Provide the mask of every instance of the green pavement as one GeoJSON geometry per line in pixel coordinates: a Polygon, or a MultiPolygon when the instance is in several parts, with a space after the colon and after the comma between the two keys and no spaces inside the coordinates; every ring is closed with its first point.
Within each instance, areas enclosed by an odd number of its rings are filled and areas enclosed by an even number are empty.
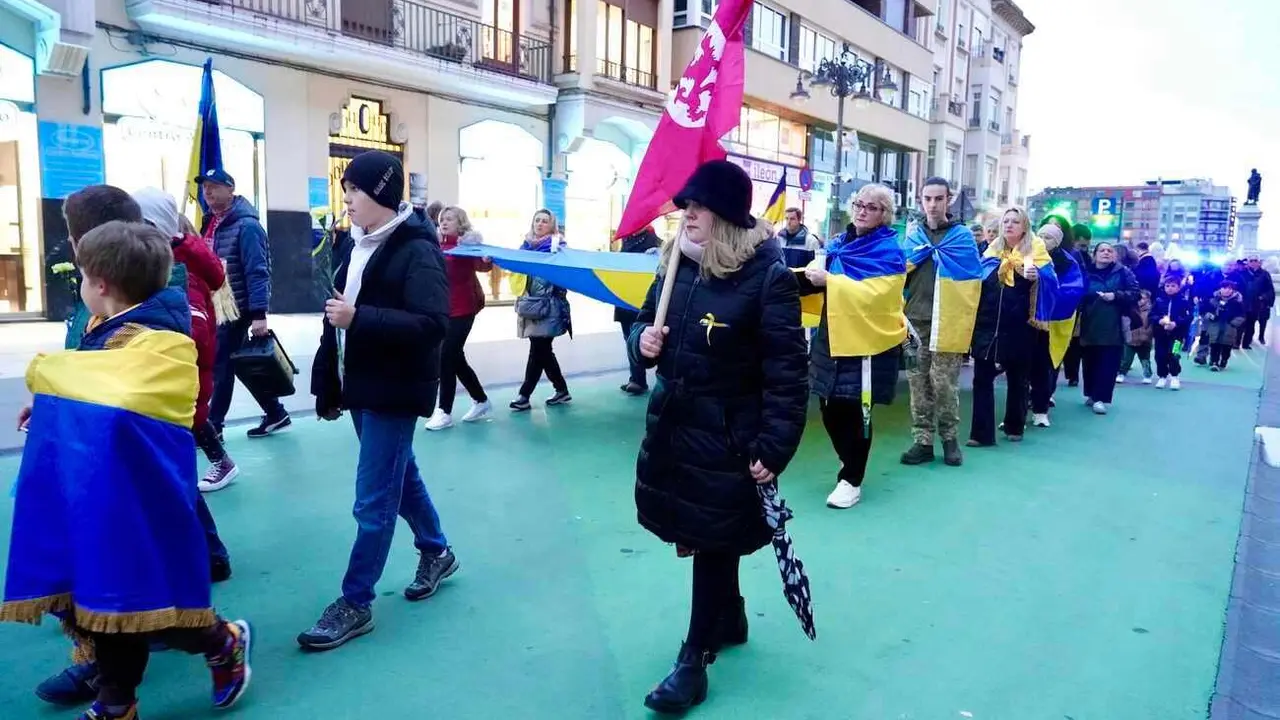
{"type": "MultiPolygon", "coordinates": [[[[712,694],[696,717],[793,719],[1162,720],[1204,718],[1214,682],[1264,351],[1256,351],[1221,375],[1190,367],[1180,394],[1130,384],[1120,388],[1112,415],[1095,417],[1064,387],[1050,430],[1029,430],[1025,443],[969,452],[964,468],[902,468],[896,458],[908,442],[905,400],[875,413],[877,440],[861,505],[844,512],[824,508],[836,465],[815,413],[795,464],[782,479],[783,495],[798,514],[791,528],[812,582],[819,640],[808,642],[790,612],[769,550],[744,562],[743,585],[752,626],[750,644],[723,653],[711,670],[712,694]]],[[[670,668],[687,620],[689,563],[635,525],[632,493],[634,454],[642,429],[644,400],[620,396],[614,376],[575,382],[576,405],[417,437],[418,458],[464,569],[432,600],[411,605],[398,594],[416,563],[407,529],[401,524],[375,611],[379,629],[334,652],[307,656],[293,640],[337,594],[354,529],[350,514],[355,443],[349,424],[298,419],[291,433],[252,443],[234,431],[231,450],[244,471],[240,482],[209,499],[233,555],[235,578],[215,590],[220,609],[255,622],[254,687],[229,717],[268,720],[283,718],[645,719],[641,697],[670,668]]],[[[67,659],[58,627],[0,626],[0,718],[58,718],[75,714],[43,708],[30,689],[67,659]]],[[[171,652],[155,656],[142,694],[144,719],[207,718],[207,677],[199,660],[171,652]]],[[[0,479],[14,476],[19,459],[0,457],[0,479]]],[[[0,503],[0,528],[8,528],[12,502],[0,503]]]]}

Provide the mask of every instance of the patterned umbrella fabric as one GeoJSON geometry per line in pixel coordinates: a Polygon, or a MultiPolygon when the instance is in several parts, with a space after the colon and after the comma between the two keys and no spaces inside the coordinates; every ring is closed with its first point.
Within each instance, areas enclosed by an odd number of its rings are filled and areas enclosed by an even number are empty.
{"type": "Polygon", "coordinates": [[[795,613],[805,633],[812,641],[816,636],[809,581],[805,573],[803,563],[795,554],[792,540],[785,528],[785,523],[795,515],[779,497],[776,482],[757,486],[767,522],[773,531],[772,541],[784,587],[784,594],[795,613]]]}

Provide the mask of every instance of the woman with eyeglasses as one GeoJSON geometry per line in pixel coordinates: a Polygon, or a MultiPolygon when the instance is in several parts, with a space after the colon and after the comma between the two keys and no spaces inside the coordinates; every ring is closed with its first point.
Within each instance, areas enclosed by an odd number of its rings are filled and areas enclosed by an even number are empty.
{"type": "Polygon", "coordinates": [[[853,199],[853,222],[839,235],[827,243],[825,255],[804,271],[803,294],[824,293],[822,316],[810,347],[810,391],[818,397],[824,425],[840,463],[836,484],[826,501],[829,508],[846,509],[858,504],[873,438],[871,419],[871,406],[893,403],[900,367],[901,342],[905,339],[905,318],[902,313],[906,263],[897,232],[891,226],[895,213],[894,191],[881,184],[864,185],[853,199]],[[853,281],[863,279],[873,262],[887,277],[897,276],[899,280],[877,286],[853,281]],[[878,353],[862,349],[851,355],[850,343],[854,334],[866,339],[879,334],[878,353]],[[867,322],[864,326],[849,315],[861,315],[867,322]],[[889,333],[873,333],[879,328],[893,328],[889,333]],[[836,317],[834,328],[829,310],[833,310],[836,317]],[[843,312],[851,306],[855,313],[843,312]]]}

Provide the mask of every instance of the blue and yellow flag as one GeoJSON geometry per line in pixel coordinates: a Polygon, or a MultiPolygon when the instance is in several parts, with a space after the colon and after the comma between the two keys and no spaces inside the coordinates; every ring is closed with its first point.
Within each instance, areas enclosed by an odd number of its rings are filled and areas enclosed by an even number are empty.
{"type": "Polygon", "coordinates": [[[965,353],[970,348],[981,290],[982,268],[973,234],[964,224],[955,224],[936,246],[930,242],[922,225],[917,225],[909,239],[909,248],[906,253],[908,273],[930,258],[936,267],[931,333],[929,350],[935,352],[965,353]]]}
{"type": "Polygon", "coordinates": [[[903,292],[907,269],[905,257],[899,243],[897,232],[892,227],[882,226],[862,236],[850,238],[845,233],[827,242],[825,262],[828,273],[825,293],[802,297],[802,308],[807,315],[821,314],[825,301],[831,356],[836,357],[863,357],[877,355],[901,344],[906,338],[903,292]]]}
{"type": "Polygon", "coordinates": [[[222,169],[222,158],[220,136],[212,71],[212,58],[207,58],[203,67],[201,92],[197,119],[194,132],[187,179],[187,194],[184,198],[182,212],[185,214],[188,202],[195,205],[194,225],[197,229],[201,228],[203,215],[208,211],[196,179],[204,175],[211,169],[222,169]]]}
{"type": "Polygon", "coordinates": [[[1063,252],[1056,258],[1055,271],[1058,281],[1057,294],[1049,320],[1050,352],[1051,359],[1055,368],[1060,366],[1070,343],[1076,320],[1077,310],[1086,288],[1085,278],[1081,269],[1070,253],[1063,252]]]}
{"type": "Polygon", "coordinates": [[[25,380],[35,399],[15,491],[15,505],[0,620],[38,623],[46,612],[61,614],[83,632],[136,633],[179,627],[204,627],[216,621],[211,606],[207,544],[196,511],[196,457],[191,429],[198,387],[195,345],[181,332],[128,326],[120,331],[126,342],[97,351],[67,351],[38,356],[29,366],[25,380]]]}
{"type": "Polygon", "coordinates": [[[658,256],[646,254],[586,251],[565,248],[553,253],[503,248],[489,245],[460,245],[445,254],[464,257],[488,257],[499,267],[511,273],[536,276],[565,289],[622,308],[637,310],[642,306],[657,271],[658,256]]]}
{"type": "Polygon", "coordinates": [[[762,216],[763,219],[776,226],[783,222],[785,218],[787,185],[786,180],[786,173],[784,172],[777,185],[762,216]]]}
{"type": "Polygon", "coordinates": [[[1043,241],[1039,237],[1033,236],[1030,255],[1024,255],[1017,247],[999,251],[994,247],[988,249],[982,260],[984,281],[992,272],[998,273],[999,281],[1010,288],[1014,285],[1016,275],[1022,273],[1026,267],[1035,268],[1037,278],[1031,300],[1029,323],[1039,330],[1049,330],[1058,296],[1059,284],[1052,260],[1043,241]]]}

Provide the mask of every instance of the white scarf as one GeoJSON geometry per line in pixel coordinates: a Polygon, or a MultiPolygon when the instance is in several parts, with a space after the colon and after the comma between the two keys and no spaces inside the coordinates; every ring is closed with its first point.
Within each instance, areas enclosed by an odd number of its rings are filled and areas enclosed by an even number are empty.
{"type": "Polygon", "coordinates": [[[688,238],[687,236],[682,234],[679,239],[679,250],[688,258],[701,265],[705,251],[704,245],[696,243],[688,238]]]}
{"type": "MultiPolygon", "coordinates": [[[[352,227],[351,233],[354,243],[347,265],[346,283],[343,295],[347,303],[354,307],[361,289],[364,272],[371,257],[400,224],[404,222],[413,212],[413,207],[408,203],[402,201],[396,216],[387,223],[371,232],[366,233],[364,229],[358,226],[352,227]]],[[[345,375],[346,330],[337,329],[336,337],[338,346],[340,379],[345,375]]]]}

